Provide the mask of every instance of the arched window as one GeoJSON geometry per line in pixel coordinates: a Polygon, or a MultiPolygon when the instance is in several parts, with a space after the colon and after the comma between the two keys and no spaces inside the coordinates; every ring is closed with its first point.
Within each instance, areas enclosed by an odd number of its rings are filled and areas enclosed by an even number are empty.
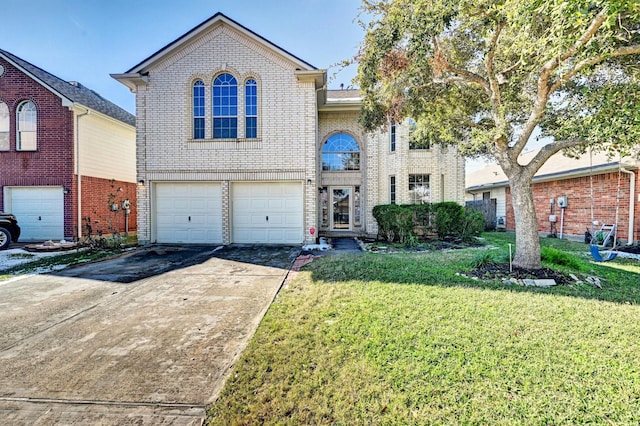
{"type": "Polygon", "coordinates": [[[194,82],[193,87],[193,139],[205,139],[205,86],[203,81],[199,80],[194,82]]]}
{"type": "Polygon", "coordinates": [[[5,151],[9,150],[10,146],[10,142],[9,137],[10,126],[9,109],[6,103],[0,101],[0,151],[5,151]]]}
{"type": "Polygon", "coordinates": [[[332,136],[325,141],[322,152],[322,164],[323,170],[328,171],[360,170],[360,149],[356,140],[348,134],[340,133],[332,136]]]}
{"type": "Polygon", "coordinates": [[[17,113],[17,144],[16,149],[22,151],[33,151],[37,150],[37,111],[34,103],[30,101],[25,101],[18,106],[17,113]]]}
{"type": "Polygon", "coordinates": [[[250,79],[245,82],[245,138],[257,138],[258,105],[257,84],[256,80],[250,79]]]}
{"type": "Polygon", "coordinates": [[[237,80],[230,74],[222,74],[215,78],[213,86],[213,138],[237,138],[237,125],[238,105],[237,80]]]}

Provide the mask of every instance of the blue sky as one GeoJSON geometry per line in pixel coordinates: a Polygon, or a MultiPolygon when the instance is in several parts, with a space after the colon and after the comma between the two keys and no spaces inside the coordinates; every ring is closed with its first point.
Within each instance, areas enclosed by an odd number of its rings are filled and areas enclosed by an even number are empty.
{"type": "Polygon", "coordinates": [[[348,86],[355,74],[354,66],[333,76],[337,69],[330,66],[355,55],[364,33],[356,21],[361,0],[183,0],[2,0],[0,34],[0,47],[67,81],[77,81],[131,112],[135,113],[134,95],[127,88],[111,78],[109,74],[124,72],[216,13],[221,12],[286,50],[317,67],[328,69],[329,88],[338,88],[341,82],[348,86]]]}

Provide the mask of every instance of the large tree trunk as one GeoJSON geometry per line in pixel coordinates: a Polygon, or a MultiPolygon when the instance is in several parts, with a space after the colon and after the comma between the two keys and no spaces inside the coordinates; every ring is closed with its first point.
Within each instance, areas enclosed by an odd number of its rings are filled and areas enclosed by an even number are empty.
{"type": "Polygon", "coordinates": [[[513,265],[521,268],[532,269],[536,269],[541,268],[540,243],[537,227],[537,221],[533,198],[532,181],[530,177],[524,176],[515,176],[510,178],[510,186],[515,219],[516,245],[515,255],[513,265]]]}

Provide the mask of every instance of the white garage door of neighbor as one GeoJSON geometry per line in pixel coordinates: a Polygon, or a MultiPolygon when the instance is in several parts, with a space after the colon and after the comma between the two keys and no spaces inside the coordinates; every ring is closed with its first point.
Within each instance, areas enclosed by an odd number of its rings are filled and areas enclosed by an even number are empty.
{"type": "Polygon", "coordinates": [[[59,241],[64,238],[64,195],[62,186],[52,187],[18,187],[8,188],[10,211],[17,217],[21,232],[20,241],[28,241],[37,242],[49,240],[59,241]]]}
{"type": "Polygon", "coordinates": [[[221,187],[219,183],[204,182],[200,183],[159,183],[155,184],[156,228],[156,242],[161,243],[222,243],[222,230],[221,187]]]}
{"type": "Polygon", "coordinates": [[[303,188],[300,182],[254,182],[250,183],[232,183],[232,237],[234,243],[299,244],[303,242],[303,188]]]}

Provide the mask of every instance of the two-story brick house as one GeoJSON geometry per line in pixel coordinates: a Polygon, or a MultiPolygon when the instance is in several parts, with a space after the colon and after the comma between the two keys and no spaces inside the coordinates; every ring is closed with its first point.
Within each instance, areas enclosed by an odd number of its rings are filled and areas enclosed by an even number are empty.
{"type": "Polygon", "coordinates": [[[67,82],[4,50],[0,50],[0,210],[15,213],[22,229],[21,241],[72,240],[88,234],[136,231],[135,117],[77,82],[67,82]],[[121,207],[124,200],[130,200],[129,214],[121,207]]]}
{"type": "Polygon", "coordinates": [[[453,148],[410,149],[410,126],[392,126],[386,131],[368,135],[357,123],[360,101],[357,91],[331,91],[326,88],[326,73],[225,16],[220,12],[125,72],[111,75],[136,93],[138,200],[138,237],[140,242],[239,243],[280,243],[295,244],[314,241],[319,233],[362,234],[376,235],[377,225],[371,211],[378,204],[449,200],[462,203],[464,196],[464,161],[453,148]]]}

